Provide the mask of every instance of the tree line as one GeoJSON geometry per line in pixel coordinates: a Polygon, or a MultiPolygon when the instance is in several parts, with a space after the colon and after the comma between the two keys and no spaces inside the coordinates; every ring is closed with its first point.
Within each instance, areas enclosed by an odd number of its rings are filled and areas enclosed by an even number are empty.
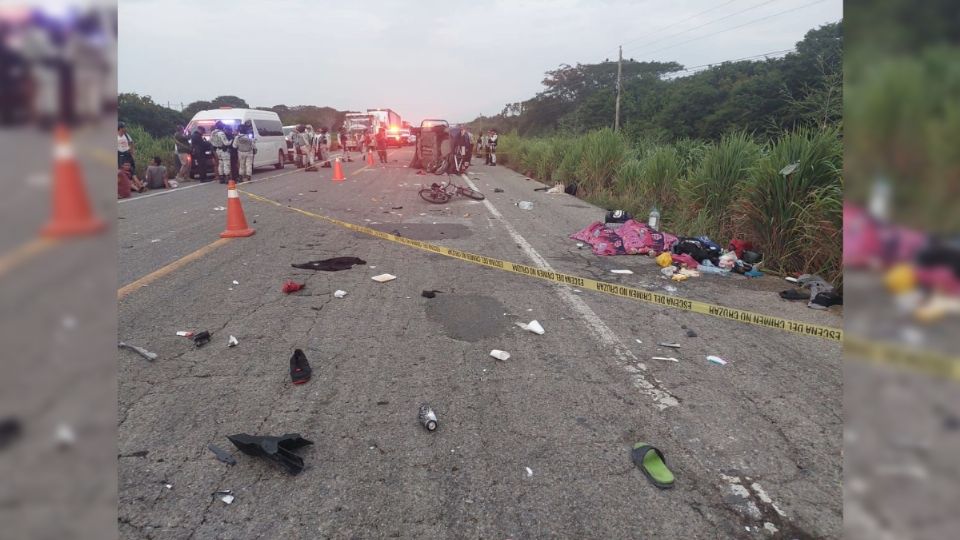
{"type": "MultiPolygon", "coordinates": [[[[623,59],[620,127],[629,138],[667,142],[686,138],[718,141],[726,132],[745,131],[761,138],[771,138],[800,127],[842,127],[843,40],[842,21],[809,30],[792,52],[783,57],[754,61],[727,62],[692,73],[677,62],[643,62],[632,59],[623,59]]],[[[614,125],[617,61],[606,60],[596,64],[563,65],[545,73],[544,90],[526,101],[507,104],[498,115],[479,117],[468,124],[476,130],[496,128],[502,132],[515,130],[521,135],[579,134],[614,125]]]]}
{"type": "MultiPolygon", "coordinates": [[[[203,110],[216,109],[221,107],[252,108],[245,100],[236,96],[219,96],[209,101],[203,100],[193,102],[184,107],[181,112],[163,106],[153,101],[152,97],[133,93],[121,93],[118,97],[118,117],[120,121],[139,126],[152,136],[158,138],[169,136],[173,133],[177,125],[186,125],[197,112],[203,110]]],[[[284,125],[302,124],[310,124],[316,127],[326,127],[337,130],[342,124],[346,113],[352,111],[339,111],[333,108],[308,105],[289,106],[281,104],[270,107],[257,107],[258,109],[276,112],[284,125]]]]}

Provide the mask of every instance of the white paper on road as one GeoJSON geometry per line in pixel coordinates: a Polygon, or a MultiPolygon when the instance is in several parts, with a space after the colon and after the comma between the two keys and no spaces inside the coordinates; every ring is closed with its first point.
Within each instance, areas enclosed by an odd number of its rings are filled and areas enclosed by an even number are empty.
{"type": "Polygon", "coordinates": [[[542,336],[545,332],[544,328],[541,325],[537,320],[534,320],[529,323],[516,323],[519,327],[523,329],[542,336]]]}
{"type": "Polygon", "coordinates": [[[624,269],[615,269],[610,271],[613,273],[616,274],[632,274],[634,273],[630,270],[624,269]]]}
{"type": "Polygon", "coordinates": [[[508,360],[512,356],[508,352],[494,349],[490,352],[490,356],[491,356],[499,360],[504,361],[508,360]]]}
{"type": "Polygon", "coordinates": [[[373,280],[381,283],[388,282],[396,279],[396,276],[386,273],[371,277],[373,280]]]}

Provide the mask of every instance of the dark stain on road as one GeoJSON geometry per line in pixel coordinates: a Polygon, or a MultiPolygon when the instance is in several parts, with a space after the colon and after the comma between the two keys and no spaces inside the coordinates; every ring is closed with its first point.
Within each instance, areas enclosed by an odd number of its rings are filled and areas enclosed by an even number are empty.
{"type": "Polygon", "coordinates": [[[477,295],[453,295],[449,294],[439,296],[425,304],[426,315],[431,321],[440,324],[443,328],[444,334],[453,339],[469,342],[474,342],[487,338],[500,336],[510,328],[510,323],[502,314],[508,311],[499,301],[492,297],[477,295]]]}
{"type": "Polygon", "coordinates": [[[448,239],[458,239],[470,236],[472,232],[467,226],[460,224],[439,223],[435,225],[431,224],[415,223],[395,224],[397,223],[381,223],[383,224],[371,225],[368,227],[387,233],[395,234],[398,230],[403,237],[421,241],[448,239]]]}

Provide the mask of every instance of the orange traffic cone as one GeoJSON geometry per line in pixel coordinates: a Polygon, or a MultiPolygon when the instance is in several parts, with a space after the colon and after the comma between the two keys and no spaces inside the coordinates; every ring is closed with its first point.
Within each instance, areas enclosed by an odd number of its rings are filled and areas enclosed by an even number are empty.
{"type": "Polygon", "coordinates": [[[105,229],[107,222],[93,215],[85,187],[81,169],[75,158],[68,130],[63,124],[57,126],[54,134],[52,212],[51,218],[41,231],[42,236],[53,237],[63,237],[94,234],[105,229]]]}
{"type": "Polygon", "coordinates": [[[227,223],[225,231],[220,234],[221,238],[249,237],[255,233],[254,229],[248,227],[236,187],[236,183],[232,180],[228,182],[227,203],[227,223]]]}
{"type": "Polygon", "coordinates": [[[368,166],[373,166],[376,164],[375,163],[372,150],[368,150],[367,156],[367,160],[366,161],[368,166]]]}
{"type": "Polygon", "coordinates": [[[344,181],[345,177],[342,169],[341,162],[340,158],[337,158],[334,163],[333,172],[333,176],[332,181],[344,181]]]}

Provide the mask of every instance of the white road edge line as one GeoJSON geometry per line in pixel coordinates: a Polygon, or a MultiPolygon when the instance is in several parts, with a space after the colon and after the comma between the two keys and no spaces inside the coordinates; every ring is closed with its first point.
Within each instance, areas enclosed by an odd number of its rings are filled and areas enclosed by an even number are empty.
{"type": "MultiPolygon", "coordinates": [[[[554,288],[562,300],[582,318],[602,344],[613,349],[616,356],[626,371],[631,374],[635,386],[654,400],[660,410],[679,405],[679,401],[671,394],[658,388],[643,376],[642,371],[646,369],[642,364],[638,364],[638,359],[630,350],[623,346],[615,334],[580,297],[575,295],[569,288],[554,284],[554,288]],[[639,370],[634,364],[640,365],[639,370]]],[[[549,263],[514,228],[492,204],[489,199],[484,199],[483,202],[489,212],[502,223],[511,237],[536,266],[554,272],[549,263]]],[[[477,186],[463,173],[462,178],[472,189],[479,191],[477,186]]]]}
{"type": "MultiPolygon", "coordinates": [[[[140,200],[156,196],[159,196],[206,185],[218,185],[212,180],[208,182],[204,182],[193,185],[175,188],[170,190],[165,190],[131,198],[118,200],[118,203],[123,203],[140,200]]],[[[262,181],[278,178],[304,170],[303,168],[298,168],[291,171],[287,171],[270,176],[257,178],[239,185],[247,185],[262,181]]]]}

